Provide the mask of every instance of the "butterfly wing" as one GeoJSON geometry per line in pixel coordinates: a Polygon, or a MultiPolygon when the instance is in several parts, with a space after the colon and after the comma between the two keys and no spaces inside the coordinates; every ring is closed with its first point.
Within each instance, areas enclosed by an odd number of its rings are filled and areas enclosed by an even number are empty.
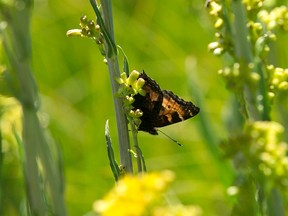
{"type": "Polygon", "coordinates": [[[153,123],[153,127],[161,127],[179,122],[183,121],[192,117],[198,114],[200,110],[200,109],[191,102],[188,102],[180,98],[172,92],[167,90],[162,91],[163,95],[163,99],[160,111],[157,117],[153,123]]]}
{"type": "Polygon", "coordinates": [[[157,83],[152,79],[143,71],[138,78],[142,78],[146,81],[142,88],[146,93],[145,97],[139,94],[133,96],[135,100],[133,104],[134,109],[140,109],[144,114],[140,117],[141,121],[138,130],[146,131],[154,135],[158,134],[155,127],[161,127],[183,121],[192,117],[196,115],[200,110],[197,106],[180,98],[172,92],[167,90],[162,91],[157,83]]]}
{"type": "Polygon", "coordinates": [[[141,78],[145,80],[145,84],[142,88],[146,93],[145,97],[139,94],[138,94],[134,96],[135,102],[131,105],[133,105],[134,109],[140,109],[143,113],[143,115],[139,118],[141,119],[141,123],[138,129],[144,131],[148,132],[152,134],[157,134],[156,130],[153,125],[154,125],[161,108],[163,99],[163,94],[158,84],[152,79],[143,71],[140,75],[139,78],[141,78]]]}

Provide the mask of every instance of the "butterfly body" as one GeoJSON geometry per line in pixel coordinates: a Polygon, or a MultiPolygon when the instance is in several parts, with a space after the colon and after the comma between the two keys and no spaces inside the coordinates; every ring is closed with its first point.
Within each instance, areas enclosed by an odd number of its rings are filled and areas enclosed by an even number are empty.
{"type": "Polygon", "coordinates": [[[143,71],[139,77],[145,80],[145,84],[142,88],[146,93],[145,97],[139,94],[133,96],[135,100],[133,104],[134,109],[140,109],[144,114],[140,117],[141,121],[138,130],[148,132],[151,134],[156,135],[158,134],[156,128],[158,127],[162,127],[179,122],[183,121],[192,117],[196,115],[200,110],[197,106],[180,98],[172,92],[167,90],[161,90],[160,86],[143,71]]]}

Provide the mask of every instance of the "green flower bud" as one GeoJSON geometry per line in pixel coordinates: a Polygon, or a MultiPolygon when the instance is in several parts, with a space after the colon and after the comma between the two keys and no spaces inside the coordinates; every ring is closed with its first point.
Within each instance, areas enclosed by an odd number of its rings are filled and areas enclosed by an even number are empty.
{"type": "Polygon", "coordinates": [[[95,22],[93,20],[89,20],[87,24],[87,27],[90,29],[95,29],[95,22]]]}
{"type": "Polygon", "coordinates": [[[210,7],[210,15],[215,16],[219,16],[219,14],[222,10],[222,6],[214,1],[212,1],[211,3],[210,1],[209,7],[210,5],[209,9],[210,7]]]}
{"type": "Polygon", "coordinates": [[[214,26],[215,29],[220,29],[223,25],[224,22],[222,18],[218,18],[215,23],[214,26]]]}
{"type": "Polygon", "coordinates": [[[288,68],[284,69],[283,73],[283,77],[286,81],[288,78],[288,69],[286,69],[288,68]]]}
{"type": "Polygon", "coordinates": [[[224,73],[223,69],[219,69],[218,72],[219,75],[223,75],[223,71],[224,73]]]}
{"type": "Polygon", "coordinates": [[[211,42],[208,46],[208,50],[211,51],[212,51],[219,47],[220,46],[219,42],[211,42]]]}
{"type": "Polygon", "coordinates": [[[275,77],[272,81],[273,86],[274,85],[278,85],[280,82],[280,80],[276,78],[275,77]]]}
{"type": "Polygon", "coordinates": [[[140,110],[138,109],[136,110],[130,110],[129,112],[129,116],[133,118],[140,118],[143,114],[144,113],[140,110]]]}
{"type": "Polygon", "coordinates": [[[271,33],[270,35],[269,33],[269,39],[272,41],[276,41],[277,37],[276,39],[276,35],[271,33]]]}
{"type": "Polygon", "coordinates": [[[215,56],[219,56],[223,54],[224,52],[224,48],[220,47],[218,48],[216,48],[213,52],[213,53],[215,56]]]}
{"type": "Polygon", "coordinates": [[[66,33],[66,36],[82,36],[82,30],[80,29],[70,29],[72,30],[68,30],[66,33]]]}
{"type": "Polygon", "coordinates": [[[120,74],[120,79],[119,77],[115,77],[115,80],[120,84],[126,83],[127,77],[125,72],[124,72],[120,74]]]}
{"type": "Polygon", "coordinates": [[[267,68],[267,70],[272,71],[274,70],[274,66],[272,65],[268,65],[267,68]]]}
{"type": "Polygon", "coordinates": [[[286,81],[284,81],[280,83],[278,87],[280,91],[281,90],[288,90],[288,82],[286,81]]]}
{"type": "Polygon", "coordinates": [[[126,100],[127,100],[129,104],[131,104],[135,101],[134,97],[130,96],[126,96],[126,100]]]}
{"type": "Polygon", "coordinates": [[[270,100],[273,100],[275,97],[275,93],[271,92],[268,92],[268,96],[270,100]]]}
{"type": "Polygon", "coordinates": [[[230,196],[234,196],[238,194],[239,192],[239,188],[236,186],[231,186],[227,188],[227,194],[230,196]]]}
{"type": "Polygon", "coordinates": [[[87,25],[88,21],[87,17],[88,16],[84,15],[80,18],[80,27],[83,28],[87,25]]]}
{"type": "Polygon", "coordinates": [[[240,67],[240,64],[238,63],[234,63],[233,65],[233,69],[232,74],[234,77],[238,77],[240,74],[240,69],[239,71],[240,67]]]}
{"type": "Polygon", "coordinates": [[[135,87],[137,90],[141,89],[144,85],[145,84],[145,80],[141,78],[137,79],[137,81],[135,83],[135,87]]]}
{"type": "Polygon", "coordinates": [[[135,112],[136,117],[139,118],[143,115],[143,113],[140,109],[136,109],[135,112]]]}
{"type": "Polygon", "coordinates": [[[223,71],[222,75],[225,77],[229,76],[231,73],[231,69],[229,67],[225,67],[223,71]]]}
{"type": "Polygon", "coordinates": [[[138,71],[134,70],[130,73],[130,74],[127,80],[127,83],[132,86],[135,81],[137,80],[140,74],[138,71]]]}
{"type": "Polygon", "coordinates": [[[251,72],[250,77],[251,80],[255,83],[259,81],[260,79],[260,75],[259,74],[255,72],[251,72]]]}

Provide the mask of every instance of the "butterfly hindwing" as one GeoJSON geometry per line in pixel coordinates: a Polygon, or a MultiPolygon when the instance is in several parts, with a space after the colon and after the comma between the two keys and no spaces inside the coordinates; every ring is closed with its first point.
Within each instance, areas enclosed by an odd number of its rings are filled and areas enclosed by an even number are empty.
{"type": "Polygon", "coordinates": [[[138,130],[145,131],[155,135],[158,134],[155,127],[161,127],[179,122],[190,118],[194,116],[198,113],[200,109],[190,102],[188,102],[180,98],[172,92],[167,90],[162,90],[156,82],[152,79],[143,71],[139,77],[145,80],[145,84],[142,88],[147,94],[144,96],[138,94],[134,96],[135,101],[133,102],[134,109],[140,109],[144,114],[140,117],[141,121],[138,130]]]}
{"type": "Polygon", "coordinates": [[[162,106],[159,113],[157,117],[156,123],[153,127],[161,127],[183,121],[190,118],[194,116],[199,113],[199,108],[190,102],[188,102],[180,98],[172,92],[167,90],[162,90],[163,96],[162,106]]]}

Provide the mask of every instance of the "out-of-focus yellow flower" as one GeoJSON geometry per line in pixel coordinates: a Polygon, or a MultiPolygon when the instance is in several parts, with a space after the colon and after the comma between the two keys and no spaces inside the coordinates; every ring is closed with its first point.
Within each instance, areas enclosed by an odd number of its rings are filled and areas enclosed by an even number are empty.
{"type": "Polygon", "coordinates": [[[235,160],[235,165],[242,168],[248,172],[254,175],[255,178],[262,178],[265,176],[270,185],[274,185],[287,187],[288,177],[288,159],[287,154],[288,150],[287,143],[281,141],[281,135],[285,132],[285,128],[277,122],[271,121],[257,121],[253,122],[250,122],[245,125],[244,133],[236,137],[230,138],[229,142],[223,144],[223,148],[227,156],[232,157],[236,157],[236,155],[242,155],[235,160]]]}
{"type": "Polygon", "coordinates": [[[288,164],[287,161],[288,161],[287,152],[288,152],[287,143],[279,141],[279,135],[284,132],[284,128],[281,124],[272,121],[268,122],[259,121],[252,124],[247,125],[246,129],[246,133],[250,135],[251,139],[251,144],[250,149],[251,157],[258,160],[259,165],[258,166],[261,171],[267,176],[270,176],[274,178],[283,178],[287,179],[288,164]]]}
{"type": "Polygon", "coordinates": [[[147,209],[152,202],[164,192],[168,185],[174,178],[174,174],[170,171],[165,171],[158,173],[150,173],[144,174],[137,176],[133,176],[127,175],[118,181],[115,187],[101,200],[96,201],[93,205],[93,208],[95,212],[99,213],[103,216],[139,216],[143,214],[147,209]]]}
{"type": "Polygon", "coordinates": [[[258,17],[261,21],[265,23],[268,29],[271,30],[275,28],[279,28],[285,31],[288,31],[288,7],[286,6],[281,6],[275,8],[270,12],[263,10],[258,13],[258,17]]]}
{"type": "Polygon", "coordinates": [[[3,139],[3,143],[2,150],[5,153],[11,152],[15,151],[11,149],[17,149],[17,145],[14,134],[13,133],[13,126],[15,130],[20,136],[22,129],[22,125],[21,120],[22,112],[21,107],[17,100],[11,97],[10,98],[6,97],[0,96],[0,106],[1,112],[0,123],[0,127],[3,139]]]}
{"type": "Polygon", "coordinates": [[[260,9],[263,5],[264,0],[243,0],[244,5],[245,5],[247,10],[250,11],[260,9]]]}
{"type": "Polygon", "coordinates": [[[222,11],[222,7],[219,3],[215,1],[211,1],[209,5],[211,7],[207,7],[209,8],[209,11],[210,15],[217,17],[219,16],[219,15],[222,11]]]}

